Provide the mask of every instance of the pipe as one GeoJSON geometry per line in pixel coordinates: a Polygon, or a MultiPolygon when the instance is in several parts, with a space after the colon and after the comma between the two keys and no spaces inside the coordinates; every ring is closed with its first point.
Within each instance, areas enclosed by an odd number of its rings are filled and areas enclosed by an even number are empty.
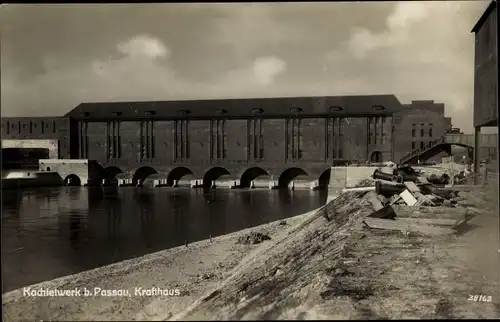
{"type": "Polygon", "coordinates": [[[372,176],[374,179],[378,179],[388,181],[398,182],[398,177],[395,175],[386,173],[378,169],[376,169],[373,174],[372,176]]]}
{"type": "Polygon", "coordinates": [[[402,192],[406,189],[406,185],[397,183],[399,184],[384,183],[381,181],[377,181],[376,184],[376,190],[377,194],[380,194],[388,198],[392,197],[393,195],[398,194],[402,192]]]}
{"type": "Polygon", "coordinates": [[[374,187],[355,187],[353,188],[343,188],[342,191],[343,193],[352,192],[366,192],[375,191],[376,188],[374,187]]]}
{"type": "Polygon", "coordinates": [[[448,174],[444,174],[440,177],[434,174],[432,174],[426,179],[431,183],[444,185],[449,183],[450,179],[449,175],[448,174]]]}
{"type": "Polygon", "coordinates": [[[402,171],[398,171],[396,169],[395,173],[397,171],[398,177],[402,180],[397,182],[407,182],[411,181],[412,182],[416,182],[418,176],[413,174],[408,174],[402,171]]]}
{"type": "Polygon", "coordinates": [[[432,194],[441,197],[441,198],[450,199],[456,196],[456,191],[453,189],[442,188],[431,186],[423,186],[419,188],[421,189],[421,191],[425,194],[432,194]]]}

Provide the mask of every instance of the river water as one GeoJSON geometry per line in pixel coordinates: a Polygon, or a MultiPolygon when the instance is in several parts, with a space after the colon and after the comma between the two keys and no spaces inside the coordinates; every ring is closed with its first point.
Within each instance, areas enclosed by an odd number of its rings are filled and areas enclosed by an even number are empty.
{"type": "Polygon", "coordinates": [[[298,215],[318,207],[326,202],[326,191],[250,190],[201,190],[162,188],[120,188],[117,198],[104,198],[99,189],[80,187],[55,187],[18,190],[2,190],[2,230],[3,292],[36,283],[98,267],[162,250],[225,234],[266,223],[298,215]]]}

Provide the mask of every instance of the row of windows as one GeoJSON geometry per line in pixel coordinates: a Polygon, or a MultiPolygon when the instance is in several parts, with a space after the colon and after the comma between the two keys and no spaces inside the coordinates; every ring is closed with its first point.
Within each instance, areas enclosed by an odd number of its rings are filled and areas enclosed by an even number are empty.
{"type": "MultiPolygon", "coordinates": [[[[212,150],[213,154],[212,159],[223,159],[227,157],[227,151],[226,142],[227,136],[224,134],[213,134],[211,138],[212,150]]],[[[286,146],[287,158],[296,159],[301,159],[303,154],[301,147],[303,144],[303,138],[296,135],[289,135],[286,146]]],[[[107,147],[107,159],[113,159],[122,158],[122,142],[120,136],[108,135],[106,144],[101,146],[107,147]]],[[[253,154],[253,158],[258,159],[264,159],[264,145],[263,136],[254,135],[250,135],[249,140],[248,152],[253,154]]],[[[141,159],[153,159],[156,157],[155,152],[155,137],[144,135],[140,147],[141,159]]],[[[177,160],[190,158],[190,145],[187,140],[177,139],[174,143],[174,158],[177,160]]],[[[343,158],[343,146],[342,137],[339,136],[334,146],[329,148],[332,152],[334,158],[343,158]]],[[[80,157],[86,158],[88,154],[88,136],[82,136],[80,144],[80,157]]],[[[241,146],[241,142],[236,141],[236,146],[241,146]]],[[[317,147],[317,142],[313,141],[312,144],[317,147]]],[[[273,146],[279,146],[275,140],[273,146]]],[[[204,146],[204,142],[199,142],[200,146],[204,146]]],[[[81,131],[85,131],[84,127],[81,131]]]]}
{"type": "MultiPolygon", "coordinates": [[[[429,129],[427,129],[428,137],[432,138],[433,136],[433,127],[432,129],[433,124],[431,123],[429,123],[429,129]]],[[[416,125],[414,123],[412,126],[412,138],[415,138],[417,133],[416,125]]],[[[421,124],[420,133],[420,137],[425,137],[425,132],[426,132],[424,128],[421,128],[425,125],[421,124]]]]}
{"type": "Polygon", "coordinates": [[[298,118],[292,118],[286,120],[286,159],[299,159],[302,157],[301,150],[301,136],[302,120],[298,118]]]}
{"type": "MultiPolygon", "coordinates": [[[[249,153],[253,153],[252,156],[255,159],[264,159],[264,150],[263,148],[264,144],[264,140],[262,123],[262,119],[259,118],[257,119],[250,120],[247,122],[249,139],[248,144],[249,144],[248,149],[249,153]]],[[[240,144],[237,142],[238,146],[240,144]]]]}
{"type": "Polygon", "coordinates": [[[121,145],[119,133],[120,131],[119,125],[120,126],[119,122],[113,121],[107,123],[107,127],[106,129],[107,135],[108,155],[108,159],[120,158],[121,152],[121,145]]]}
{"type": "MultiPolygon", "coordinates": [[[[329,107],[329,112],[333,113],[337,112],[341,112],[345,111],[344,107],[339,105],[334,105],[329,107]]],[[[264,109],[260,108],[255,108],[251,110],[253,115],[259,115],[264,113],[264,109]]],[[[303,112],[303,109],[300,107],[291,107],[289,111],[294,114],[303,112]]],[[[382,111],[386,109],[383,105],[374,105],[370,108],[374,111],[382,111]]],[[[192,112],[188,110],[177,110],[178,115],[186,116],[192,114],[192,112]]],[[[157,114],[153,109],[149,111],[144,111],[144,116],[153,116],[157,114]]],[[[227,111],[223,109],[219,109],[214,113],[218,115],[223,115],[227,113],[227,111]]],[[[122,112],[113,112],[112,114],[114,117],[118,117],[122,115],[122,112]]],[[[88,112],[84,112],[80,114],[85,117],[87,117],[93,113],[88,112]]]]}
{"type": "MultiPolygon", "coordinates": [[[[38,129],[38,122],[29,121],[29,124],[23,123],[22,125],[20,121],[14,122],[6,121],[6,133],[9,134],[17,132],[19,135],[23,129],[27,129],[29,125],[29,134],[33,134],[34,130],[38,129]]],[[[37,132],[41,134],[48,133],[56,133],[56,121],[40,121],[40,131],[37,132]]]]}
{"type": "MultiPolygon", "coordinates": [[[[141,159],[150,159],[155,158],[154,139],[154,122],[150,121],[142,121],[140,127],[141,128],[140,133],[141,159]]],[[[175,127],[176,131],[177,131],[177,126],[175,127]]],[[[177,132],[175,137],[177,138],[177,132]]]]}
{"type": "Polygon", "coordinates": [[[380,144],[378,143],[385,144],[387,141],[386,134],[384,130],[388,119],[385,117],[370,117],[368,120],[368,144],[380,144]]]}

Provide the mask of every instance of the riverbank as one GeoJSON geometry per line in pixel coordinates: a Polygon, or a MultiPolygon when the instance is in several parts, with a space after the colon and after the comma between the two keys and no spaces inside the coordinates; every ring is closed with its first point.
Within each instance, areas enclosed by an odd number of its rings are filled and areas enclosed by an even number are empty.
{"type": "Polygon", "coordinates": [[[157,320],[166,319],[180,312],[227,277],[235,269],[243,269],[242,259],[258,255],[312,217],[316,211],[312,211],[305,214],[247,229],[215,238],[163,251],[84,272],[33,285],[31,289],[78,290],[100,288],[106,290],[129,290],[131,297],[87,297],[83,296],[53,297],[24,296],[22,289],[3,294],[3,308],[5,321],[36,320],[157,320]],[[137,295],[133,294],[137,286],[146,289],[159,288],[172,290],[177,288],[181,295],[172,297],[137,295]],[[252,233],[260,233],[271,238],[259,244],[238,244],[238,240],[252,233]]]}
{"type": "MultiPolygon", "coordinates": [[[[454,235],[424,235],[366,228],[362,223],[373,211],[366,200],[352,193],[343,194],[327,207],[328,220],[324,217],[318,217],[301,230],[275,246],[265,255],[228,279],[213,292],[200,299],[187,310],[173,317],[172,320],[200,320],[353,319],[496,318],[500,317],[499,277],[498,188],[484,187],[470,191],[471,198],[467,201],[478,215],[454,235]]],[[[432,207],[423,207],[409,212],[432,211],[432,207]]],[[[450,207],[446,215],[453,215],[458,209],[450,207]]]]}

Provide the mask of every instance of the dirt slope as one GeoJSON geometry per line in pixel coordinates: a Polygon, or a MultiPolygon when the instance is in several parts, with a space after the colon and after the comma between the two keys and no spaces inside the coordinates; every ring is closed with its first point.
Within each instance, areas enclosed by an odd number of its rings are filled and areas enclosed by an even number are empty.
{"type": "Polygon", "coordinates": [[[201,300],[189,309],[173,317],[177,320],[260,319],[351,319],[374,318],[500,318],[498,273],[500,265],[498,249],[498,214],[495,210],[495,194],[488,191],[475,191],[475,200],[485,200],[483,204],[477,205],[480,215],[469,224],[468,231],[463,231],[457,236],[419,236],[362,228],[361,220],[372,212],[364,199],[358,199],[354,193],[343,194],[327,208],[330,221],[320,217],[262,255],[261,259],[250,263],[248,267],[234,275],[217,290],[201,300]],[[491,302],[471,301],[469,295],[482,295],[490,297],[491,302]]]}

